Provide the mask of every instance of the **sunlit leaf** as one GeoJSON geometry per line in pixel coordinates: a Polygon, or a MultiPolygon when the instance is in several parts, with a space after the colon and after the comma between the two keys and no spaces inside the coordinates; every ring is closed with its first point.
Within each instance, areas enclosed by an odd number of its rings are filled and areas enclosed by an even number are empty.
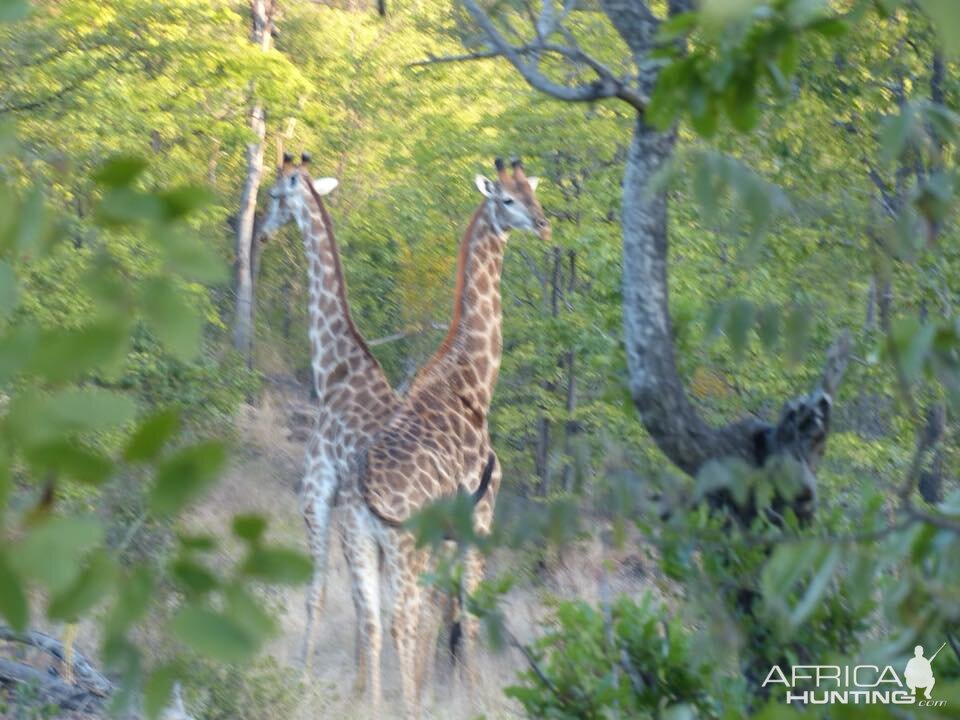
{"type": "Polygon", "coordinates": [[[257,649],[257,643],[252,636],[235,621],[227,616],[204,607],[188,606],[179,612],[171,623],[172,631],[178,640],[194,650],[215,660],[226,662],[238,662],[248,659],[257,649]]]}
{"type": "Polygon", "coordinates": [[[180,676],[181,670],[177,664],[168,664],[160,667],[151,672],[144,683],[144,710],[149,718],[159,718],[161,714],[170,704],[174,685],[180,676]]]}
{"type": "Polygon", "coordinates": [[[243,572],[248,576],[271,583],[294,584],[301,584],[307,582],[312,574],[312,563],[308,557],[297,551],[284,548],[266,548],[258,547],[252,549],[242,567],[243,572]]]}
{"type": "Polygon", "coordinates": [[[141,306],[149,327],[172,353],[181,359],[188,360],[199,352],[203,322],[194,307],[189,303],[182,290],[167,278],[157,277],[144,281],[141,291],[141,306]]]}
{"type": "Polygon", "coordinates": [[[199,496],[218,476],[226,461],[226,452],[222,444],[215,442],[205,442],[181,450],[163,462],[158,468],[154,486],[150,494],[152,507],[156,513],[163,515],[172,514],[199,496]]]}
{"type": "Polygon", "coordinates": [[[131,462],[144,462],[153,460],[157,457],[164,446],[180,431],[180,412],[174,408],[169,408],[154,413],[141,422],[128,442],[124,452],[125,459],[131,462]]]}
{"type": "Polygon", "coordinates": [[[105,481],[112,473],[114,465],[110,458],[99,451],[75,441],[61,441],[32,447],[26,450],[26,457],[37,476],[47,473],[66,476],[87,484],[97,485],[105,481]]]}
{"type": "Polygon", "coordinates": [[[946,51],[952,54],[960,53],[960,4],[952,0],[919,0],[920,5],[926,13],[931,17],[932,23],[943,43],[946,51]]]}
{"type": "Polygon", "coordinates": [[[238,537],[249,542],[256,542],[261,538],[267,526],[266,519],[259,515],[247,514],[234,516],[232,525],[233,533],[238,537]]]}
{"type": "Polygon", "coordinates": [[[77,576],[81,569],[81,560],[93,547],[102,543],[104,536],[103,526],[96,520],[79,517],[54,517],[46,520],[30,529],[26,537],[17,544],[15,552],[9,558],[20,574],[38,581],[55,594],[63,591],[77,576]]]}
{"type": "Polygon", "coordinates": [[[116,575],[116,563],[104,552],[96,552],[74,582],[51,600],[48,610],[48,616],[52,619],[75,622],[102,600],[111,589],[116,575]]]}
{"type": "Polygon", "coordinates": [[[184,558],[182,558],[173,563],[171,569],[175,580],[188,594],[197,595],[206,594],[217,588],[219,584],[217,577],[207,568],[197,562],[184,558]]]}
{"type": "Polygon", "coordinates": [[[18,299],[18,286],[16,278],[10,265],[6,261],[0,260],[0,318],[7,316],[16,307],[18,299]]]}
{"type": "Polygon", "coordinates": [[[142,157],[127,155],[118,155],[105,162],[94,174],[94,179],[102,185],[109,187],[125,187],[134,182],[143,172],[147,166],[146,162],[142,157]]]}
{"type": "Polygon", "coordinates": [[[26,596],[20,580],[4,553],[0,552],[0,613],[15,630],[21,631],[26,629],[28,618],[28,606],[26,596]]]}

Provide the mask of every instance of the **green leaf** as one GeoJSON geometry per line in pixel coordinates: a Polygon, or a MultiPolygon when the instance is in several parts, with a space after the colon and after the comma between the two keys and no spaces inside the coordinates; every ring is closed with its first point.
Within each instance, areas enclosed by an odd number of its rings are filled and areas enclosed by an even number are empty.
{"type": "Polygon", "coordinates": [[[232,525],[233,533],[238,537],[249,542],[257,542],[262,536],[267,526],[266,519],[260,515],[252,514],[242,514],[234,517],[232,525]]]}
{"type": "Polygon", "coordinates": [[[960,5],[954,0],[920,0],[920,5],[929,16],[933,25],[940,37],[947,52],[953,54],[960,52],[960,5]]]}
{"type": "Polygon", "coordinates": [[[796,628],[806,620],[815,609],[826,590],[839,564],[841,553],[840,547],[835,546],[830,549],[826,556],[821,562],[813,578],[807,587],[801,599],[793,608],[789,617],[789,622],[792,627],[796,628]]]}
{"type": "Polygon", "coordinates": [[[30,12],[30,3],[25,0],[0,0],[0,23],[12,23],[26,18],[30,12]]]}
{"type": "Polygon", "coordinates": [[[885,164],[889,164],[901,156],[914,130],[914,114],[909,104],[902,106],[900,114],[885,117],[881,122],[878,135],[880,146],[880,159],[885,164]]]}
{"type": "Polygon", "coordinates": [[[200,186],[181,186],[158,194],[165,206],[167,219],[174,220],[182,218],[211,203],[215,200],[215,196],[208,188],[200,186]]]}
{"type": "Polygon", "coordinates": [[[211,592],[219,586],[219,580],[210,570],[198,563],[182,557],[172,565],[172,573],[176,581],[188,594],[201,595],[211,592]]]}
{"type": "Polygon", "coordinates": [[[697,25],[698,17],[696,13],[692,12],[683,12],[674,15],[660,24],[657,29],[656,36],[656,42],[665,44],[686,35],[697,25]]]}
{"type": "Polygon", "coordinates": [[[59,593],[72,583],[81,570],[81,560],[94,547],[104,542],[104,531],[102,525],[94,519],[77,517],[53,517],[32,528],[25,538],[19,542],[10,559],[16,569],[21,575],[35,579],[52,592],[59,593]]]}
{"type": "Polygon", "coordinates": [[[254,638],[261,642],[276,632],[276,624],[271,615],[245,590],[241,586],[233,585],[223,589],[228,615],[249,633],[254,638]]]}
{"type": "Polygon", "coordinates": [[[108,626],[115,634],[120,634],[144,616],[154,595],[154,582],[149,569],[141,567],[134,569],[118,583],[116,601],[108,617],[108,626]]]}
{"type": "Polygon", "coordinates": [[[200,495],[218,476],[226,461],[226,450],[220,442],[208,441],[183,449],[162,463],[158,468],[154,486],[151,492],[151,505],[154,511],[161,515],[173,514],[200,495]]]}
{"type": "Polygon", "coordinates": [[[796,304],[791,309],[787,317],[784,329],[784,334],[787,345],[787,360],[793,364],[799,364],[805,355],[813,325],[813,316],[810,308],[800,304],[796,304]]]}
{"type": "Polygon", "coordinates": [[[767,350],[771,350],[775,348],[778,343],[780,331],[780,311],[778,307],[769,303],[761,309],[758,314],[758,320],[757,331],[762,343],[767,350]]]}
{"type": "Polygon", "coordinates": [[[26,596],[20,579],[4,553],[0,552],[0,613],[15,631],[22,631],[26,629],[28,621],[29,610],[26,596]]]}
{"type": "Polygon", "coordinates": [[[116,188],[128,186],[136,180],[147,167],[147,163],[142,157],[129,155],[117,155],[105,162],[93,175],[95,181],[104,186],[116,188]]]}
{"type": "Polygon", "coordinates": [[[18,285],[17,280],[12,268],[8,262],[0,260],[0,318],[6,317],[16,308],[18,300],[18,285]]]}
{"type": "Polygon", "coordinates": [[[160,667],[151,672],[144,683],[144,709],[149,719],[159,718],[164,710],[170,705],[171,701],[173,686],[180,676],[181,668],[175,662],[160,667]]]}
{"type": "Polygon", "coordinates": [[[173,438],[180,430],[180,412],[174,408],[168,408],[157,412],[149,416],[141,422],[128,442],[124,452],[124,458],[130,462],[148,462],[157,458],[165,444],[173,438]]]}
{"type": "Polygon", "coordinates": [[[846,35],[849,29],[847,24],[842,20],[838,18],[828,18],[830,17],[817,20],[807,25],[807,29],[829,38],[837,38],[846,35]]]}
{"type": "Polygon", "coordinates": [[[731,302],[728,310],[725,329],[731,344],[734,355],[737,359],[741,358],[748,344],[749,332],[753,325],[756,312],[755,306],[749,301],[743,298],[738,298],[731,302]]]}
{"type": "Polygon", "coordinates": [[[170,624],[174,635],[178,640],[200,653],[212,659],[227,663],[245,661],[257,650],[257,643],[251,635],[234,620],[222,614],[204,607],[188,606],[179,612],[170,624]]]}
{"type": "Polygon", "coordinates": [[[203,321],[194,308],[186,299],[181,288],[177,288],[173,282],[167,278],[155,277],[144,282],[141,293],[141,307],[148,325],[169,351],[181,359],[189,360],[199,352],[203,321]]]}
{"type": "Polygon", "coordinates": [[[88,565],[71,585],[51,600],[48,610],[48,616],[52,619],[74,622],[91,609],[111,590],[116,573],[116,564],[105,552],[101,551],[94,554],[88,565]]]}
{"type": "Polygon", "coordinates": [[[159,246],[163,253],[169,270],[186,279],[207,284],[219,284],[228,280],[227,265],[212,247],[203,244],[194,236],[179,232],[171,232],[161,235],[157,234],[156,239],[163,239],[159,246]]]}
{"type": "Polygon", "coordinates": [[[94,369],[109,370],[123,360],[129,343],[128,325],[126,319],[116,318],[92,323],[81,328],[46,331],[42,333],[29,367],[32,374],[56,381],[76,378],[94,369]]]}
{"type": "Polygon", "coordinates": [[[51,418],[66,431],[102,431],[114,429],[131,421],[136,414],[136,405],[129,396],[114,391],[93,387],[62,391],[47,400],[51,418]]]}
{"type": "Polygon", "coordinates": [[[737,78],[725,96],[727,114],[734,128],[740,132],[745,133],[751,131],[759,120],[759,110],[756,95],[756,78],[752,75],[746,75],[737,78]]]}
{"type": "Polygon", "coordinates": [[[920,373],[933,347],[933,343],[937,330],[937,326],[931,323],[921,324],[911,318],[899,318],[893,324],[891,331],[891,337],[898,351],[902,371],[907,380],[914,380],[920,373]]]}
{"type": "Polygon", "coordinates": [[[24,455],[37,476],[49,473],[70,477],[80,482],[98,486],[113,473],[114,465],[110,458],[98,451],[75,441],[63,441],[28,447],[24,455]]]}
{"type": "Polygon", "coordinates": [[[293,585],[306,583],[312,575],[312,564],[309,558],[300,552],[291,549],[281,548],[258,548],[252,549],[243,566],[242,572],[251,577],[271,583],[289,584],[293,585]]]}

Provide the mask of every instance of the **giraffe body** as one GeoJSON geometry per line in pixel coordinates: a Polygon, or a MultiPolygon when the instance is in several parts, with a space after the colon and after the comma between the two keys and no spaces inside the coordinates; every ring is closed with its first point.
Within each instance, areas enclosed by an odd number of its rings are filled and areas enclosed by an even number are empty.
{"type": "MultiPolygon", "coordinates": [[[[486,198],[476,212],[460,245],[453,319],[448,334],[435,355],[417,375],[406,398],[372,443],[358,457],[359,483],[365,502],[381,522],[376,528],[392,598],[392,633],[399,660],[406,717],[416,717],[419,711],[420,685],[424,672],[417,655],[422,632],[421,621],[432,614],[429,602],[417,580],[428,562],[427,550],[415,548],[415,537],[401,526],[411,515],[435,499],[464,490],[474,492],[481,480],[483,466],[491,452],[487,416],[499,369],[502,349],[500,279],[507,232],[513,228],[538,232],[545,240],[550,228],[533,193],[537,180],[527,179],[517,161],[512,179],[498,160],[499,183],[478,176],[477,185],[486,198]]],[[[500,475],[498,463],[488,491],[475,509],[474,521],[477,532],[489,532],[500,475]]],[[[476,618],[462,610],[466,673],[472,678],[473,647],[477,636],[476,618]]],[[[474,549],[466,559],[464,584],[468,593],[474,590],[482,577],[483,560],[474,549]]]]}
{"type": "MultiPolygon", "coordinates": [[[[379,562],[382,555],[388,567],[401,567],[398,557],[414,559],[403,563],[404,573],[389,573],[389,589],[404,609],[418,606],[420,593],[409,594],[408,588],[415,585],[429,558],[414,551],[409,534],[388,526],[370,510],[361,493],[356,470],[356,459],[400,406],[400,401],[352,321],[340,259],[329,218],[320,198],[337,183],[328,179],[313,181],[285,158],[263,233],[268,236],[288,220],[295,220],[302,233],[308,262],[311,361],[314,389],[320,402],[315,428],[308,445],[300,501],[308,531],[308,538],[314,562],[314,574],[307,600],[307,623],[303,652],[307,665],[312,655],[316,616],[323,608],[332,508],[336,501],[340,516],[339,529],[351,579],[352,596],[357,614],[357,690],[367,690],[373,717],[378,717],[381,698],[380,659],[382,648],[379,562]]],[[[495,462],[490,487],[477,510],[478,526],[488,529],[492,521],[493,498],[500,481],[500,465],[495,462]]],[[[396,624],[407,621],[408,613],[393,613],[392,631],[395,640],[417,630],[408,623],[401,628],[396,624]]],[[[467,564],[470,589],[475,587],[483,573],[479,557],[467,564]]],[[[432,647],[403,652],[409,662],[411,651],[432,662],[432,647]]],[[[432,665],[422,665],[417,678],[432,671],[432,665]]]]}
{"type": "Polygon", "coordinates": [[[332,224],[320,197],[337,184],[329,179],[313,180],[287,157],[271,192],[272,202],[262,232],[267,237],[288,221],[295,221],[303,238],[308,265],[309,293],[309,332],[312,378],[319,409],[305,455],[305,470],[299,498],[315,570],[307,598],[307,620],[303,648],[303,660],[308,667],[312,658],[317,616],[323,609],[328,568],[329,540],[333,508],[338,499],[343,508],[340,530],[351,579],[358,625],[358,667],[369,661],[359,650],[373,647],[379,663],[379,640],[365,636],[374,625],[379,632],[379,620],[373,622],[370,617],[379,607],[366,601],[377,581],[378,553],[369,551],[374,539],[372,525],[376,520],[348,484],[357,451],[369,443],[383,423],[398,408],[400,400],[354,324],[349,309],[347,290],[338,248],[332,232],[332,224]]]}

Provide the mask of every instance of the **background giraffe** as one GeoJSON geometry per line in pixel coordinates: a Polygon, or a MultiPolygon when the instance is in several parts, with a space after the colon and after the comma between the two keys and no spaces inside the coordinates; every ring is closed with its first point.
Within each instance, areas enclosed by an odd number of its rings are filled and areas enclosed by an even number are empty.
{"type": "MultiPolygon", "coordinates": [[[[311,179],[307,171],[310,159],[304,154],[301,166],[295,166],[291,156],[286,154],[275,185],[270,191],[271,204],[261,230],[265,237],[274,234],[282,225],[295,220],[302,233],[308,261],[311,353],[314,385],[321,404],[318,420],[306,453],[306,471],[301,494],[301,506],[306,522],[315,571],[307,603],[307,623],[303,651],[307,664],[311,658],[316,627],[316,616],[322,608],[328,564],[331,510],[337,498],[340,512],[339,526],[352,584],[352,593],[357,614],[357,690],[367,684],[368,668],[379,668],[382,630],[379,618],[371,617],[379,612],[378,591],[378,549],[373,526],[381,521],[371,514],[355,485],[352,460],[357,450],[371,441],[375,433],[399,405],[399,400],[352,322],[338,247],[332,231],[332,224],[319,196],[330,192],[336,185],[334,178],[311,179]]],[[[379,670],[369,684],[375,707],[379,702],[379,670]]],[[[495,483],[499,483],[499,464],[494,465],[495,483]]],[[[432,659],[432,647],[423,648],[432,659]]]]}
{"type": "MultiPolygon", "coordinates": [[[[275,185],[270,190],[271,203],[260,232],[267,238],[288,222],[295,221],[301,232],[308,262],[309,294],[309,333],[313,385],[319,402],[316,424],[307,447],[300,501],[315,571],[307,599],[307,621],[303,646],[303,659],[308,668],[312,658],[317,616],[323,608],[327,577],[331,515],[337,492],[358,449],[366,444],[398,406],[400,401],[352,320],[339,250],[332,229],[332,224],[320,197],[335,189],[337,181],[331,178],[311,179],[308,173],[309,155],[303,154],[300,167],[294,164],[291,156],[286,154],[275,185]]],[[[349,520],[341,523],[344,549],[351,575],[353,597],[358,616],[358,649],[380,640],[360,637],[366,629],[380,624],[370,624],[362,599],[369,593],[358,593],[358,585],[377,575],[378,561],[371,530],[352,513],[349,520]],[[362,539],[364,532],[372,539],[368,543],[362,539]]],[[[362,501],[348,493],[348,497],[341,497],[341,504],[348,506],[351,498],[362,506],[362,501]]]]}
{"type": "MultiPolygon", "coordinates": [[[[512,178],[497,159],[498,182],[477,175],[477,187],[486,198],[474,214],[460,247],[453,318],[447,335],[436,354],[418,374],[401,408],[360,458],[361,487],[369,507],[383,522],[376,528],[393,597],[392,632],[400,664],[406,716],[418,715],[420,681],[417,648],[423,594],[417,580],[428,564],[427,551],[415,548],[415,537],[399,525],[430,501],[460,491],[463,479],[478,484],[490,451],[487,417],[502,353],[500,282],[503,254],[509,229],[536,231],[543,240],[549,238],[550,226],[534,194],[538,179],[526,177],[519,161],[515,161],[512,178]]],[[[498,472],[476,510],[478,531],[490,527],[499,477],[498,472]]],[[[480,560],[476,553],[468,565],[468,582],[473,586],[479,579],[480,560]]],[[[476,631],[467,627],[467,647],[476,631]]]]}

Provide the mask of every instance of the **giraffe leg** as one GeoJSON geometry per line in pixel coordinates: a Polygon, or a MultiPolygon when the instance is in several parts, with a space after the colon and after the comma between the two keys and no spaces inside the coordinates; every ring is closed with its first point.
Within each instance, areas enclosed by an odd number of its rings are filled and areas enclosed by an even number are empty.
{"type": "Polygon", "coordinates": [[[381,674],[382,627],[380,620],[379,575],[379,545],[363,515],[367,511],[358,497],[359,507],[354,503],[344,509],[346,527],[344,548],[348,558],[354,603],[357,614],[357,676],[354,689],[366,690],[370,706],[370,718],[380,717],[382,699],[381,674]]]}
{"type": "Polygon", "coordinates": [[[441,612],[441,593],[430,588],[422,590],[424,601],[422,605],[421,620],[421,630],[418,642],[416,677],[416,685],[419,689],[424,702],[429,703],[434,700],[436,661],[438,649],[438,639],[444,616],[441,612]]]}
{"type": "Polygon", "coordinates": [[[461,634],[461,642],[459,662],[461,678],[464,683],[472,706],[475,693],[478,675],[477,664],[477,657],[479,641],[479,618],[470,612],[466,606],[466,598],[475,592],[483,578],[485,563],[485,559],[481,553],[474,548],[470,548],[464,560],[463,592],[458,605],[461,634]]]}
{"type": "Polygon", "coordinates": [[[307,526],[309,547],[313,562],[313,574],[306,601],[306,624],[301,655],[301,659],[305,672],[309,673],[312,664],[317,622],[325,603],[326,586],[328,567],[329,542],[332,508],[337,486],[337,476],[329,466],[308,456],[307,469],[303,484],[302,499],[302,512],[307,526]]]}
{"type": "Polygon", "coordinates": [[[400,535],[392,531],[393,542],[388,543],[391,587],[393,599],[391,631],[399,663],[405,720],[416,720],[419,716],[418,664],[417,653],[421,650],[420,621],[422,594],[419,579],[424,564],[421,559],[425,552],[415,550],[412,536],[407,533],[400,535]]]}

